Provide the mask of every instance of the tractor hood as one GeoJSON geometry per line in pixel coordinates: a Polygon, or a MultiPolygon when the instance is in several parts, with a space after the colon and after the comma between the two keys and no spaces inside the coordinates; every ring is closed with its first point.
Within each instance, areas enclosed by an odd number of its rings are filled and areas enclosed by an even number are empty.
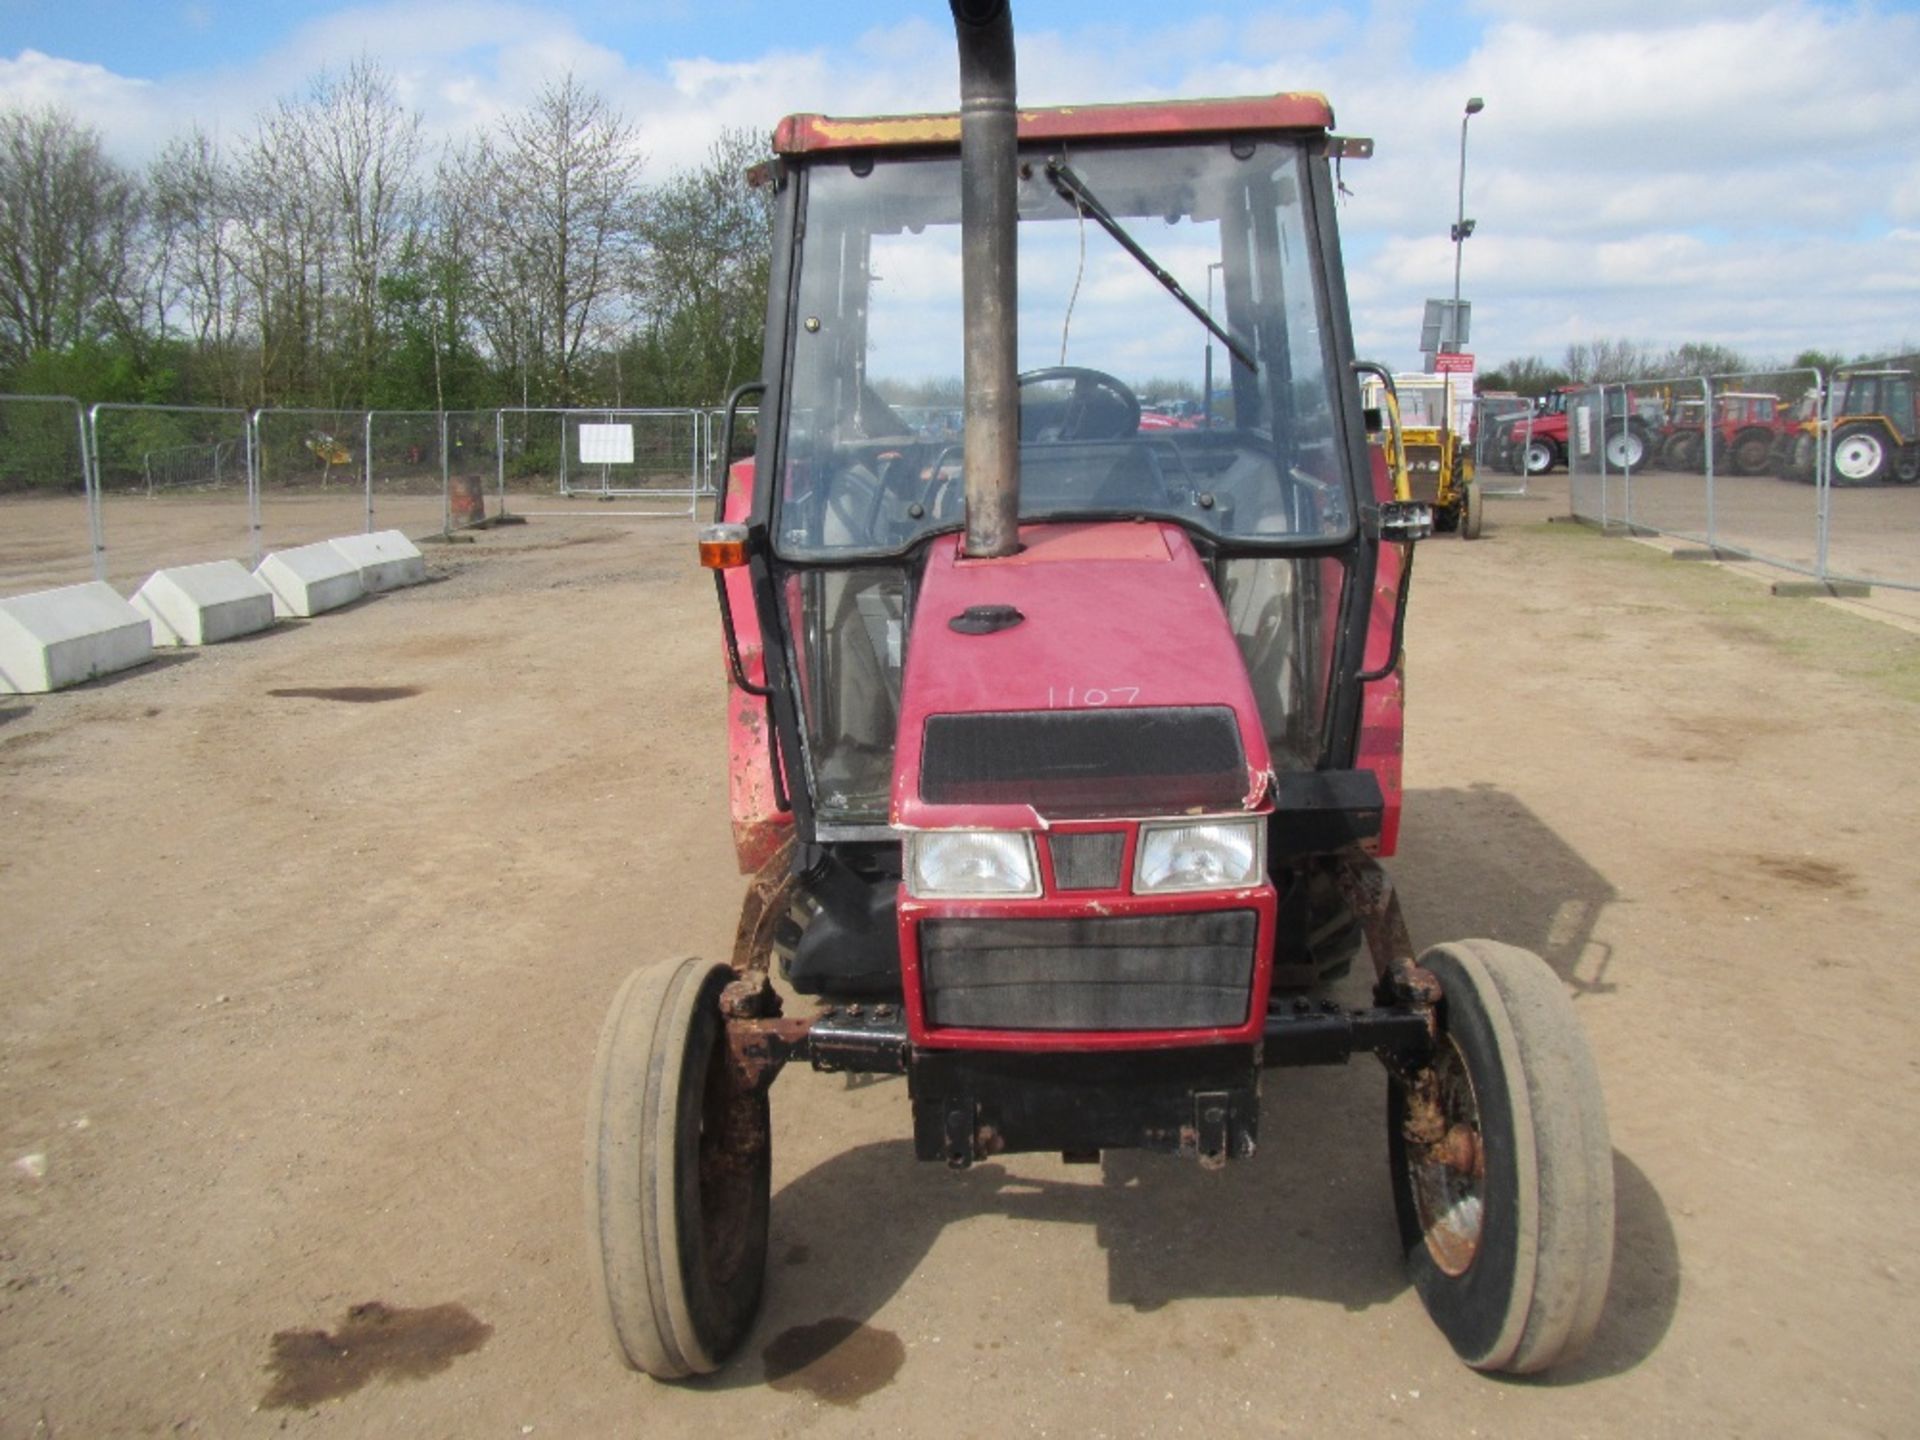
{"type": "Polygon", "coordinates": [[[1022,526],[1019,554],[993,559],[967,559],[953,534],[934,541],[917,595],[903,688],[892,790],[892,821],[910,828],[1037,828],[1059,819],[1259,810],[1267,804],[1272,768],[1262,723],[1239,650],[1208,572],[1184,532],[1170,523],[1132,522],[1022,526]]]}

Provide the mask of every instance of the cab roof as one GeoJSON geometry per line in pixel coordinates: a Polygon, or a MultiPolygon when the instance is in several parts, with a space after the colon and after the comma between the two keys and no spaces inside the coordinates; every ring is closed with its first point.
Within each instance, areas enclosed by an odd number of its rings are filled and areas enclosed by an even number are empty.
{"type": "MultiPolygon", "coordinates": [[[[1080,141],[1121,138],[1167,138],[1280,130],[1327,132],[1335,122],[1330,102],[1318,92],[1288,92],[1265,96],[1022,109],[1017,116],[1020,141],[1080,141]]],[[[772,148],[783,157],[838,151],[956,147],[961,137],[958,113],[852,118],[806,113],[787,116],[776,128],[772,148]]]]}

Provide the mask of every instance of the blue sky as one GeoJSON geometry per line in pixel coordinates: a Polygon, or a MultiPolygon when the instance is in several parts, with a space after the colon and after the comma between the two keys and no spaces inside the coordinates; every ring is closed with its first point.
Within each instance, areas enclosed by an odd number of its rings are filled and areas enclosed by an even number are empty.
{"type": "MultiPolygon", "coordinates": [[[[1380,157],[1345,173],[1353,194],[1342,209],[1356,328],[1363,347],[1396,366],[1412,366],[1422,298],[1449,293],[1461,104],[1469,94],[1487,100],[1470,127],[1466,209],[1480,227],[1466,246],[1464,293],[1475,302],[1475,350],[1491,363],[1522,352],[1558,357],[1570,342],[1617,337],[1662,344],[1711,339],[1769,358],[1811,347],[1854,352],[1920,345],[1920,15],[1915,4],[1768,3],[1764,0],[1597,0],[1574,8],[1505,0],[1208,6],[1016,0],[1023,99],[1043,103],[1312,88],[1331,95],[1343,130],[1375,137],[1380,157]]],[[[115,154],[138,164],[191,123],[231,137],[321,67],[368,54],[389,68],[436,138],[466,133],[526,104],[543,81],[570,67],[635,121],[654,176],[697,158],[721,125],[765,129],[789,109],[877,112],[950,106],[954,63],[944,7],[660,0],[421,0],[102,3],[98,0],[0,0],[0,105],[63,104],[100,129],[115,154]]]]}

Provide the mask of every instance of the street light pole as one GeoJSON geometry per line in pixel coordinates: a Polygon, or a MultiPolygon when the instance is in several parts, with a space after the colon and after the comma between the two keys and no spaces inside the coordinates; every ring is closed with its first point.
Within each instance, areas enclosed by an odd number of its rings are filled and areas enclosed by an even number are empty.
{"type": "MultiPolygon", "coordinates": [[[[1213,334],[1210,328],[1207,335],[1203,376],[1203,427],[1210,432],[1212,428],[1213,376],[1213,334]]],[[[1211,318],[1213,302],[1213,272],[1222,269],[1224,262],[1210,262],[1207,266],[1207,293],[1206,312],[1211,318]]]]}
{"type": "Polygon", "coordinates": [[[1453,235],[1456,253],[1452,308],[1450,314],[1451,342],[1442,342],[1442,349],[1456,354],[1461,350],[1460,302],[1462,251],[1464,240],[1472,231],[1472,224],[1464,217],[1464,184],[1468,120],[1485,108],[1482,97],[1470,97],[1466,103],[1461,125],[1457,211],[1453,235]]]}

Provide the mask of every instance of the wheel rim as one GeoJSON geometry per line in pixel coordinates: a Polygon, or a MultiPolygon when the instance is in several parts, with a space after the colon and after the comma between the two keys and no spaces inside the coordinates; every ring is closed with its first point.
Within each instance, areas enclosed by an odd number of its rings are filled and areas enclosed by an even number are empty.
{"type": "Polygon", "coordinates": [[[1610,464],[1622,469],[1637,468],[1644,458],[1644,445],[1636,433],[1628,431],[1610,437],[1606,443],[1606,457],[1610,464]]]}
{"type": "Polygon", "coordinates": [[[1529,473],[1541,473],[1549,469],[1552,463],[1552,452],[1543,442],[1533,442],[1526,448],[1526,465],[1529,473]]]}
{"type": "Polygon", "coordinates": [[[768,1136],[764,1094],[744,1089],[730,1071],[723,1031],[716,1039],[709,1060],[703,1096],[697,1154],[701,1248],[707,1273],[718,1289],[730,1289],[747,1266],[754,1263],[757,1171],[763,1163],[768,1136]]]}
{"type": "Polygon", "coordinates": [[[1485,1164],[1479,1107],[1465,1061],[1451,1038],[1443,1039],[1431,1064],[1408,1089],[1405,1131],[1408,1185],[1426,1248],[1436,1268],[1456,1279],[1470,1269],[1478,1253],[1483,1232],[1485,1164]]]}
{"type": "Polygon", "coordinates": [[[1869,434],[1858,433],[1844,438],[1834,447],[1833,463],[1837,472],[1846,479],[1856,481],[1870,478],[1878,472],[1884,461],[1883,449],[1877,438],[1869,434]]]}

